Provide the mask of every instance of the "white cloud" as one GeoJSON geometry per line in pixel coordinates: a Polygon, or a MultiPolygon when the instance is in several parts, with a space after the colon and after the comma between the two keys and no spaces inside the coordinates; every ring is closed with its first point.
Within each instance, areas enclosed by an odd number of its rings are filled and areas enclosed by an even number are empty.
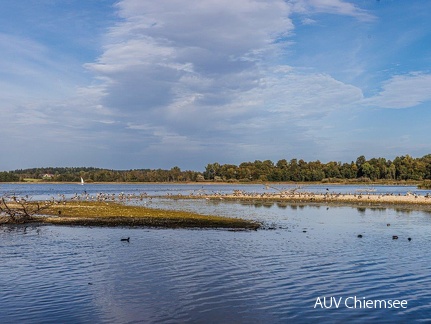
{"type": "MultiPolygon", "coordinates": [[[[144,2],[136,0],[125,0],[118,3],[119,13],[123,20],[109,30],[104,52],[96,62],[85,65],[101,79],[104,94],[103,104],[126,115],[130,114],[137,118],[144,118],[146,124],[165,125],[186,131],[187,127],[195,129],[200,126],[190,125],[197,117],[233,124],[232,118],[246,118],[271,112],[288,112],[292,115],[304,116],[332,110],[350,100],[357,100],[361,95],[360,91],[335,80],[327,75],[311,75],[295,73],[293,68],[278,64],[278,55],[285,44],[276,42],[290,33],[294,29],[289,17],[291,13],[290,5],[280,0],[267,1],[245,0],[232,2],[222,1],[207,1],[194,4],[177,1],[144,2]]],[[[359,14],[360,10],[343,2],[335,1],[322,4],[309,3],[320,8],[324,5],[344,14],[359,14]]]]}
{"type": "Polygon", "coordinates": [[[381,92],[375,96],[364,100],[364,104],[385,108],[394,108],[396,109],[413,107],[428,101],[431,101],[431,74],[428,74],[417,72],[408,74],[392,76],[392,78],[384,83],[381,92]]]}
{"type": "Polygon", "coordinates": [[[360,8],[353,3],[340,0],[293,0],[291,1],[294,11],[303,14],[324,13],[335,14],[340,15],[351,16],[357,19],[365,21],[371,21],[377,19],[372,14],[360,8]]]}
{"type": "Polygon", "coordinates": [[[283,0],[266,1],[246,0],[232,2],[222,1],[205,1],[198,4],[179,1],[144,2],[135,0],[124,0],[117,4],[120,16],[123,20],[109,30],[104,52],[95,63],[84,65],[101,80],[100,92],[104,94],[102,102],[105,107],[111,108],[122,114],[132,114],[136,116],[142,113],[141,118],[150,119],[147,123],[162,123],[197,110],[218,110],[222,107],[230,107],[243,93],[259,86],[262,70],[259,65],[263,58],[268,61],[277,54],[278,45],[273,44],[277,38],[284,37],[292,30],[293,26],[289,18],[289,8],[283,0]]]}
{"type": "Polygon", "coordinates": [[[317,24],[317,21],[310,18],[303,18],[301,21],[303,25],[312,25],[317,24]]]}

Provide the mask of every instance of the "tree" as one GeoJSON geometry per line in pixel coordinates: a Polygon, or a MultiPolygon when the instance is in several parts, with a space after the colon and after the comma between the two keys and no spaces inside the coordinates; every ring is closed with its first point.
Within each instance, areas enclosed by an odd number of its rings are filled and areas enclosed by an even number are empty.
{"type": "Polygon", "coordinates": [[[215,175],[216,176],[220,176],[219,172],[221,167],[219,163],[216,162],[212,164],[208,164],[205,169],[204,175],[205,179],[210,180],[214,180],[215,175]]]}
{"type": "Polygon", "coordinates": [[[286,159],[283,159],[278,161],[275,167],[275,176],[277,181],[285,181],[289,180],[289,174],[288,176],[289,170],[289,165],[286,159]]]}
{"type": "Polygon", "coordinates": [[[362,155],[358,157],[356,161],[356,165],[358,169],[357,177],[359,178],[363,176],[362,167],[362,166],[366,161],[366,159],[364,155],[362,155]]]}
{"type": "Polygon", "coordinates": [[[324,170],[326,178],[341,178],[340,170],[340,166],[339,163],[333,162],[329,162],[324,166],[324,170]]]}
{"type": "Polygon", "coordinates": [[[429,155],[426,155],[420,159],[423,162],[425,169],[424,179],[431,179],[431,154],[427,154],[429,155]]]}
{"type": "Polygon", "coordinates": [[[357,167],[355,163],[353,162],[349,163],[343,163],[340,169],[341,176],[345,179],[352,179],[356,178],[357,174],[357,167]]]}
{"type": "Polygon", "coordinates": [[[289,163],[289,180],[296,181],[300,181],[302,180],[299,167],[297,160],[298,159],[291,159],[289,163]]]}
{"type": "Polygon", "coordinates": [[[176,167],[171,168],[170,173],[170,179],[172,179],[172,181],[177,181],[175,182],[182,180],[181,177],[181,170],[178,166],[174,166],[176,167]]]}
{"type": "Polygon", "coordinates": [[[365,162],[362,166],[361,168],[362,170],[362,176],[365,177],[369,178],[373,180],[375,180],[375,169],[369,162],[365,162]]]}
{"type": "Polygon", "coordinates": [[[3,171],[5,172],[0,172],[0,182],[14,182],[19,181],[19,176],[16,175],[10,172],[7,172],[3,171]]]}
{"type": "Polygon", "coordinates": [[[397,179],[406,180],[422,180],[426,175],[427,171],[426,164],[418,159],[413,159],[411,156],[407,155],[405,156],[397,157],[393,160],[396,167],[396,175],[397,179]]]}

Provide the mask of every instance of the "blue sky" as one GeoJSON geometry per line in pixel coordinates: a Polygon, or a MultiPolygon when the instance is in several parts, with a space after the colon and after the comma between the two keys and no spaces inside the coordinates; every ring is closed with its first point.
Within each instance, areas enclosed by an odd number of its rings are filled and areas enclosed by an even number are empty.
{"type": "Polygon", "coordinates": [[[420,0],[403,1],[391,0],[244,0],[160,1],[140,0],[3,0],[0,5],[0,141],[1,147],[0,170],[48,166],[90,166],[118,169],[179,167],[185,169],[202,171],[207,164],[213,162],[238,164],[245,161],[292,159],[351,162],[359,156],[393,158],[404,154],[420,157],[431,152],[431,2],[420,0]]]}

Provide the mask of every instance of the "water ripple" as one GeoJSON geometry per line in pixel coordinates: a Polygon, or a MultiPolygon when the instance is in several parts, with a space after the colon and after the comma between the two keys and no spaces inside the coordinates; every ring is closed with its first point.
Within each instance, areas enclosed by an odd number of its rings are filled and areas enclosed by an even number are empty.
{"type": "Polygon", "coordinates": [[[0,319],[2,323],[56,323],[60,322],[81,323],[177,323],[182,322],[245,323],[374,322],[428,322],[431,317],[430,269],[431,265],[427,252],[431,247],[428,236],[429,216],[418,212],[402,216],[394,211],[359,211],[348,207],[332,208],[265,208],[258,212],[253,207],[221,203],[221,213],[261,218],[276,224],[276,230],[244,232],[110,228],[56,227],[51,226],[0,228],[0,306],[0,319]],[[404,299],[408,301],[407,309],[349,309],[344,306],[328,309],[315,308],[316,298],[325,297],[345,298],[353,296],[369,299],[404,299]],[[120,237],[131,237],[130,242],[121,242],[120,237]],[[399,240],[391,240],[394,233],[399,236],[399,240]]]}

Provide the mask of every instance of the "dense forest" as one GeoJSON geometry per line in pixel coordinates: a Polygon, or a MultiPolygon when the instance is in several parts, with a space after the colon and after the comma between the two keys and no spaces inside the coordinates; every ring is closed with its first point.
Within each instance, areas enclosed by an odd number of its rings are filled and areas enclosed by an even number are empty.
{"type": "Polygon", "coordinates": [[[301,159],[281,160],[274,164],[271,160],[248,162],[244,162],[239,165],[212,163],[207,165],[204,172],[190,171],[183,171],[178,167],[174,167],[169,170],[156,169],[115,170],[81,167],[60,167],[24,169],[0,172],[0,182],[13,182],[35,180],[51,182],[79,182],[81,177],[87,182],[200,182],[204,181],[215,182],[225,181],[230,182],[286,182],[290,181],[299,182],[332,182],[361,181],[365,182],[381,180],[393,181],[412,180],[416,181],[431,180],[431,153],[420,158],[414,158],[408,155],[397,157],[392,161],[384,158],[372,158],[368,160],[362,155],[350,163],[332,162],[324,163],[317,161],[307,162],[301,159]]]}

